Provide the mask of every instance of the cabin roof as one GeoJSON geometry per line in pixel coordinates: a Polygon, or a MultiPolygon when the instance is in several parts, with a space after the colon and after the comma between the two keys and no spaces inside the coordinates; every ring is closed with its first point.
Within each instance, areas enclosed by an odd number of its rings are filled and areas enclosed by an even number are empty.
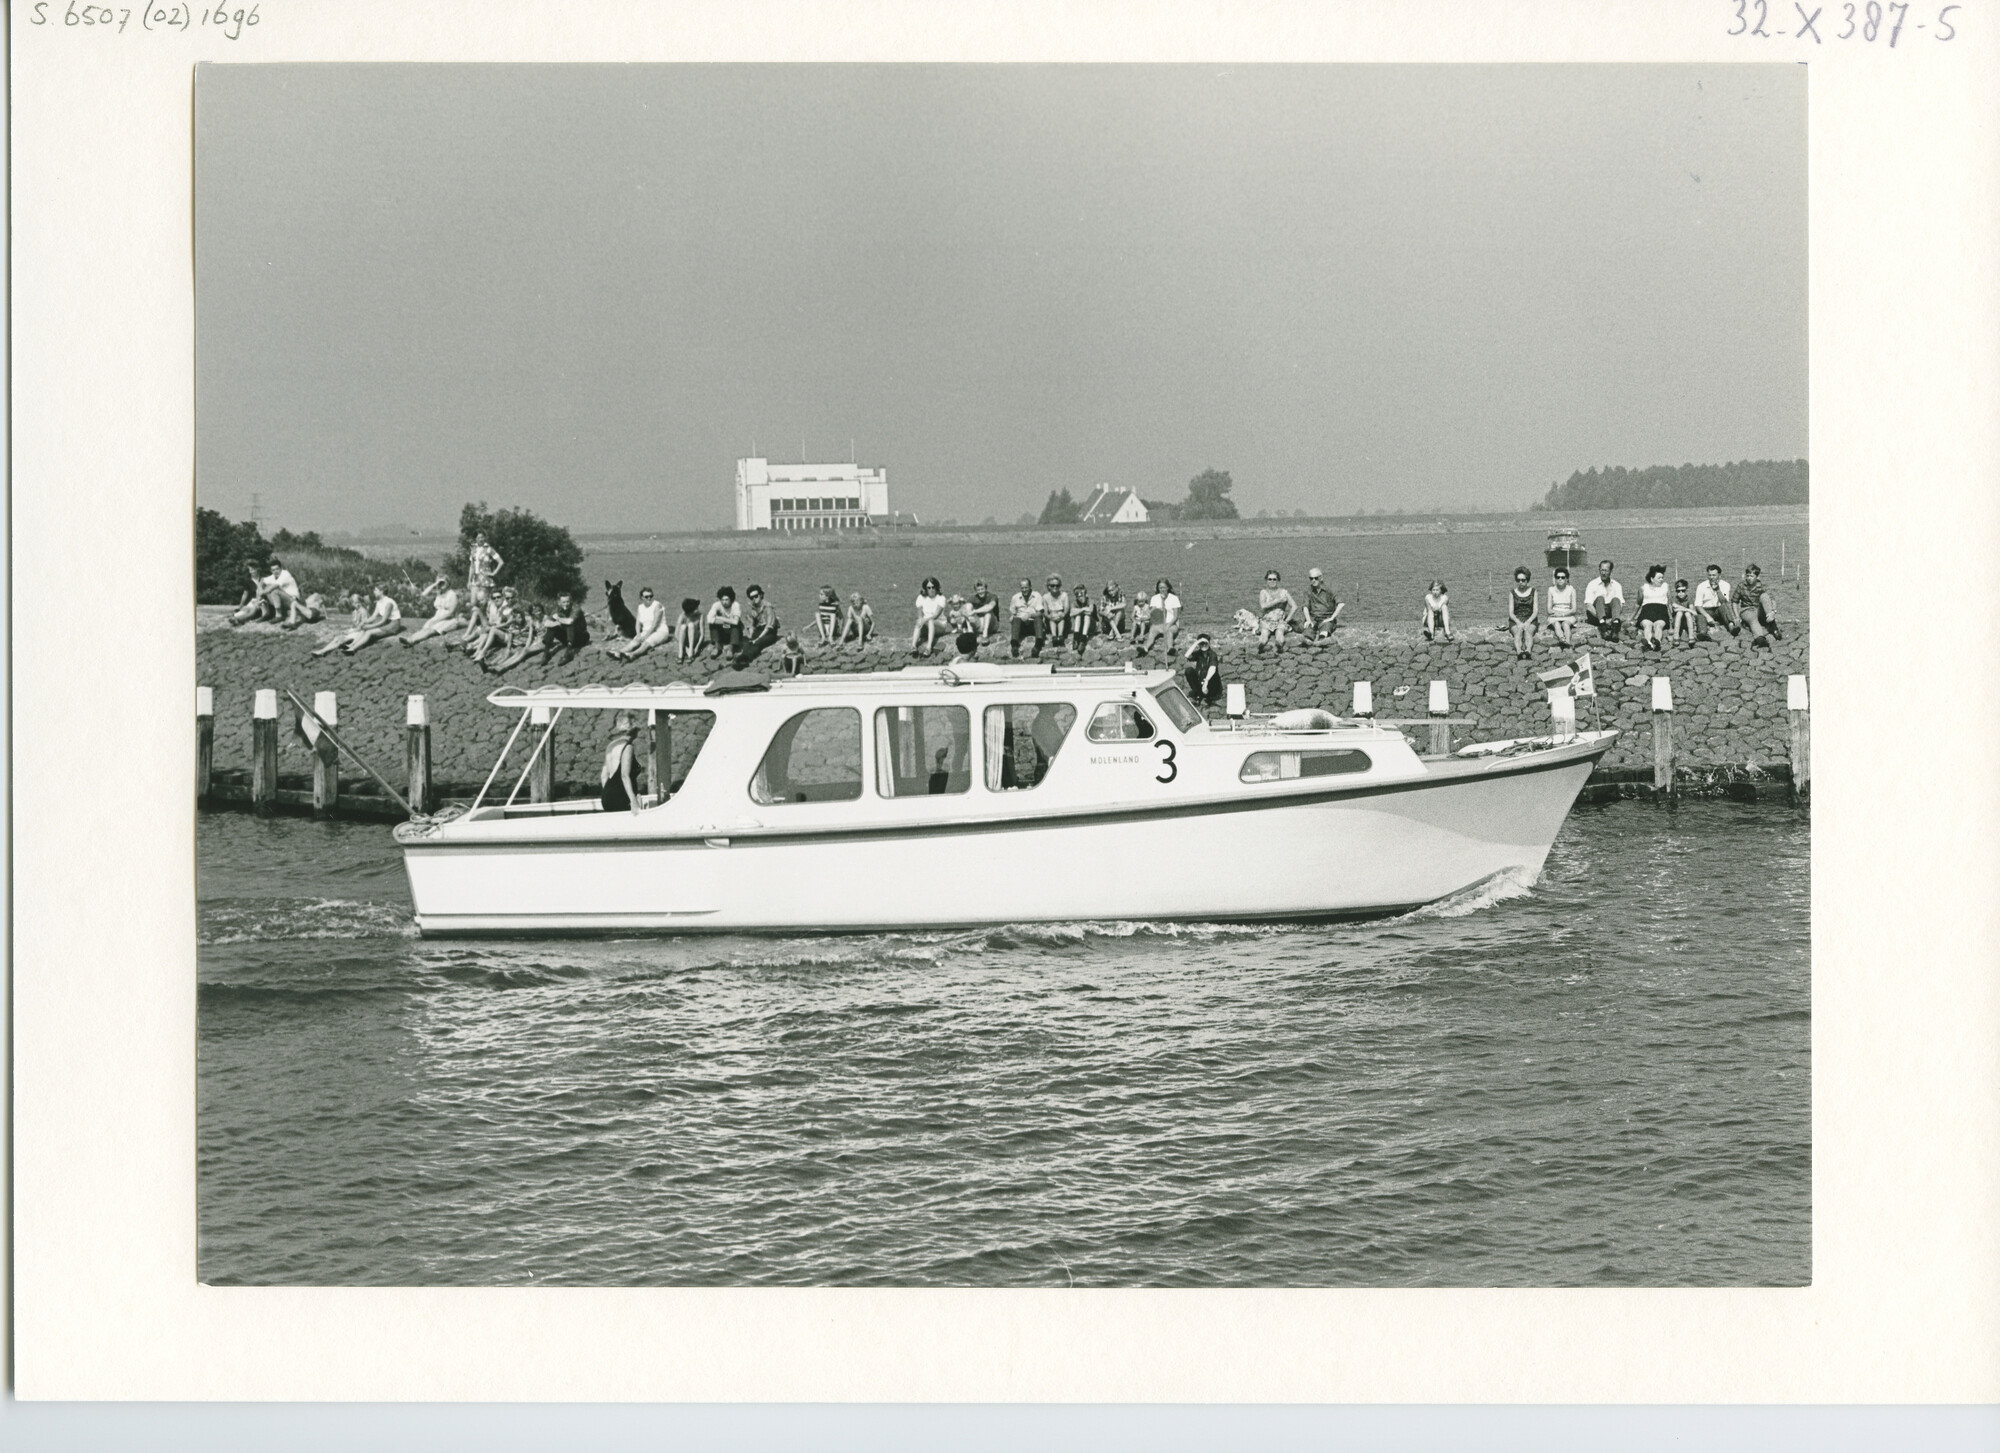
{"type": "Polygon", "coordinates": [[[768,680],[728,672],[705,683],[676,681],[657,684],[635,682],[616,685],[503,687],[488,696],[489,704],[516,710],[544,706],[578,709],[629,709],[706,710],[731,695],[754,694],[794,699],[872,695],[889,698],[940,689],[996,691],[1038,686],[1045,690],[1114,685],[1149,687],[1177,678],[1171,669],[1135,670],[1120,666],[1063,667],[1051,663],[969,662],[951,666],[932,664],[914,665],[891,671],[814,674],[768,680]]]}

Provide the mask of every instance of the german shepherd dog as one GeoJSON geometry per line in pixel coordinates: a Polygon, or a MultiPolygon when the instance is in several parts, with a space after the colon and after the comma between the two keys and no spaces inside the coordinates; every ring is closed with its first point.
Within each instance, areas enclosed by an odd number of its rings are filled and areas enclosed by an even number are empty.
{"type": "Polygon", "coordinates": [[[622,581],[613,582],[606,580],[606,591],[607,609],[613,624],[619,635],[630,640],[636,636],[636,618],[624,599],[622,593],[622,581]]]}

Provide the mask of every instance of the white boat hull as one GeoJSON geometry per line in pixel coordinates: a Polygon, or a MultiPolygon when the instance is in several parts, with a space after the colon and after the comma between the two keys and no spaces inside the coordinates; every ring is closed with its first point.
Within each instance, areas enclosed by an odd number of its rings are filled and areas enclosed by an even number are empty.
{"type": "Polygon", "coordinates": [[[413,843],[405,851],[418,925],[431,935],[688,932],[804,932],[933,929],[1018,922],[1094,920],[1273,921],[1374,916],[1430,903],[1502,872],[1533,881],[1592,766],[1610,744],[1605,740],[1506,762],[1444,763],[1419,780],[1134,809],[972,822],[707,838],[626,834],[534,841],[413,843]]]}

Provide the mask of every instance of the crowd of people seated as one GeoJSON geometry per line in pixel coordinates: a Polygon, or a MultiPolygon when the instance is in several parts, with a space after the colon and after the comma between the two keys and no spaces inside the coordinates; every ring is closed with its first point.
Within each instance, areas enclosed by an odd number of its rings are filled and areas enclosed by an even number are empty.
{"type": "MultiPolygon", "coordinates": [[[[1759,564],[1746,565],[1741,582],[1732,587],[1717,564],[1707,565],[1704,579],[1693,586],[1684,578],[1669,583],[1667,566],[1655,562],[1646,569],[1633,622],[1640,649],[1664,653],[1670,644],[1721,641],[1723,632],[1733,639],[1749,634],[1748,648],[1771,649],[1771,640],[1782,640],[1775,592],[1763,582],[1759,564]]],[[[1538,593],[1526,566],[1516,568],[1508,601],[1508,624],[1517,658],[1527,659],[1538,636],[1546,631],[1559,651],[1572,645],[1582,631],[1591,631],[1604,641],[1621,641],[1626,627],[1624,588],[1614,575],[1614,562],[1606,558],[1583,589],[1580,612],[1577,592],[1566,567],[1554,567],[1548,589],[1538,593]]],[[[1434,582],[1423,611],[1426,637],[1430,637],[1435,600],[1446,640],[1450,638],[1442,584],[1434,582]]]]}
{"type": "MultiPolygon", "coordinates": [[[[983,651],[1013,661],[1069,651],[1080,659],[1097,643],[1138,660],[1174,662],[1186,673],[1191,694],[1205,703],[1220,699],[1221,680],[1214,637],[1202,632],[1181,646],[1183,601],[1170,578],[1128,593],[1115,579],[1096,589],[1051,573],[1040,586],[1026,576],[1005,596],[978,578],[965,595],[947,591],[939,576],[925,576],[916,593],[907,650],[914,659],[940,658],[951,664],[978,659],[983,651]]],[[[1781,636],[1775,595],[1753,563],[1733,585],[1713,563],[1699,582],[1669,581],[1663,564],[1648,567],[1628,625],[1625,592],[1608,559],[1578,591],[1567,568],[1555,567],[1541,589],[1526,566],[1514,570],[1503,622],[1518,659],[1528,659],[1539,640],[1566,651],[1587,635],[1616,642],[1631,628],[1641,649],[1664,653],[1672,644],[1747,639],[1749,647],[1766,649],[1781,636]]],[[[312,654],[354,653],[393,635],[406,649],[434,639],[496,673],[539,659],[550,667],[572,661],[593,639],[581,602],[565,593],[544,607],[497,581],[505,563],[483,535],[474,542],[463,587],[442,575],[406,596],[415,611],[429,603],[430,616],[410,631],[393,589],[378,582],[365,600],[347,596],[348,624],[312,654]]],[[[648,585],[628,607],[621,582],[606,581],[605,656],[631,662],[659,649],[684,665],[708,660],[741,671],[775,650],[783,674],[801,673],[809,650],[869,645],[878,639],[877,617],[862,592],[826,584],[816,591],[809,628],[788,631],[763,585],[718,586],[706,607],[695,595],[680,598],[677,612],[648,585]]],[[[1302,600],[1274,568],[1266,570],[1253,605],[1235,611],[1234,632],[1259,653],[1333,640],[1345,609],[1317,564],[1308,570],[1302,600]]],[[[327,618],[321,596],[304,594],[279,559],[245,562],[246,585],[230,624],[267,621],[288,629],[327,618]]],[[[1449,587],[1433,578],[1423,596],[1417,625],[1426,642],[1455,640],[1449,587]]]]}

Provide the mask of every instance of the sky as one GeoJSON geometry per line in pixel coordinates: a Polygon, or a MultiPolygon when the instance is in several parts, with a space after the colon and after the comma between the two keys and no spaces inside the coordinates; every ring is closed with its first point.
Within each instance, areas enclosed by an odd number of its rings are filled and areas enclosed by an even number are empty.
{"type": "Polygon", "coordinates": [[[1229,470],[1242,513],[1522,508],[1575,469],[1806,456],[1806,76],[1804,66],[224,66],[196,70],[197,497],[207,507],[296,529],[451,528],[464,501],[525,508],[584,532],[719,529],[732,523],[734,460],[747,454],[886,465],[893,507],[968,524],[1038,510],[1051,489],[1109,484],[1175,500],[1204,468],[1229,470]]]}

